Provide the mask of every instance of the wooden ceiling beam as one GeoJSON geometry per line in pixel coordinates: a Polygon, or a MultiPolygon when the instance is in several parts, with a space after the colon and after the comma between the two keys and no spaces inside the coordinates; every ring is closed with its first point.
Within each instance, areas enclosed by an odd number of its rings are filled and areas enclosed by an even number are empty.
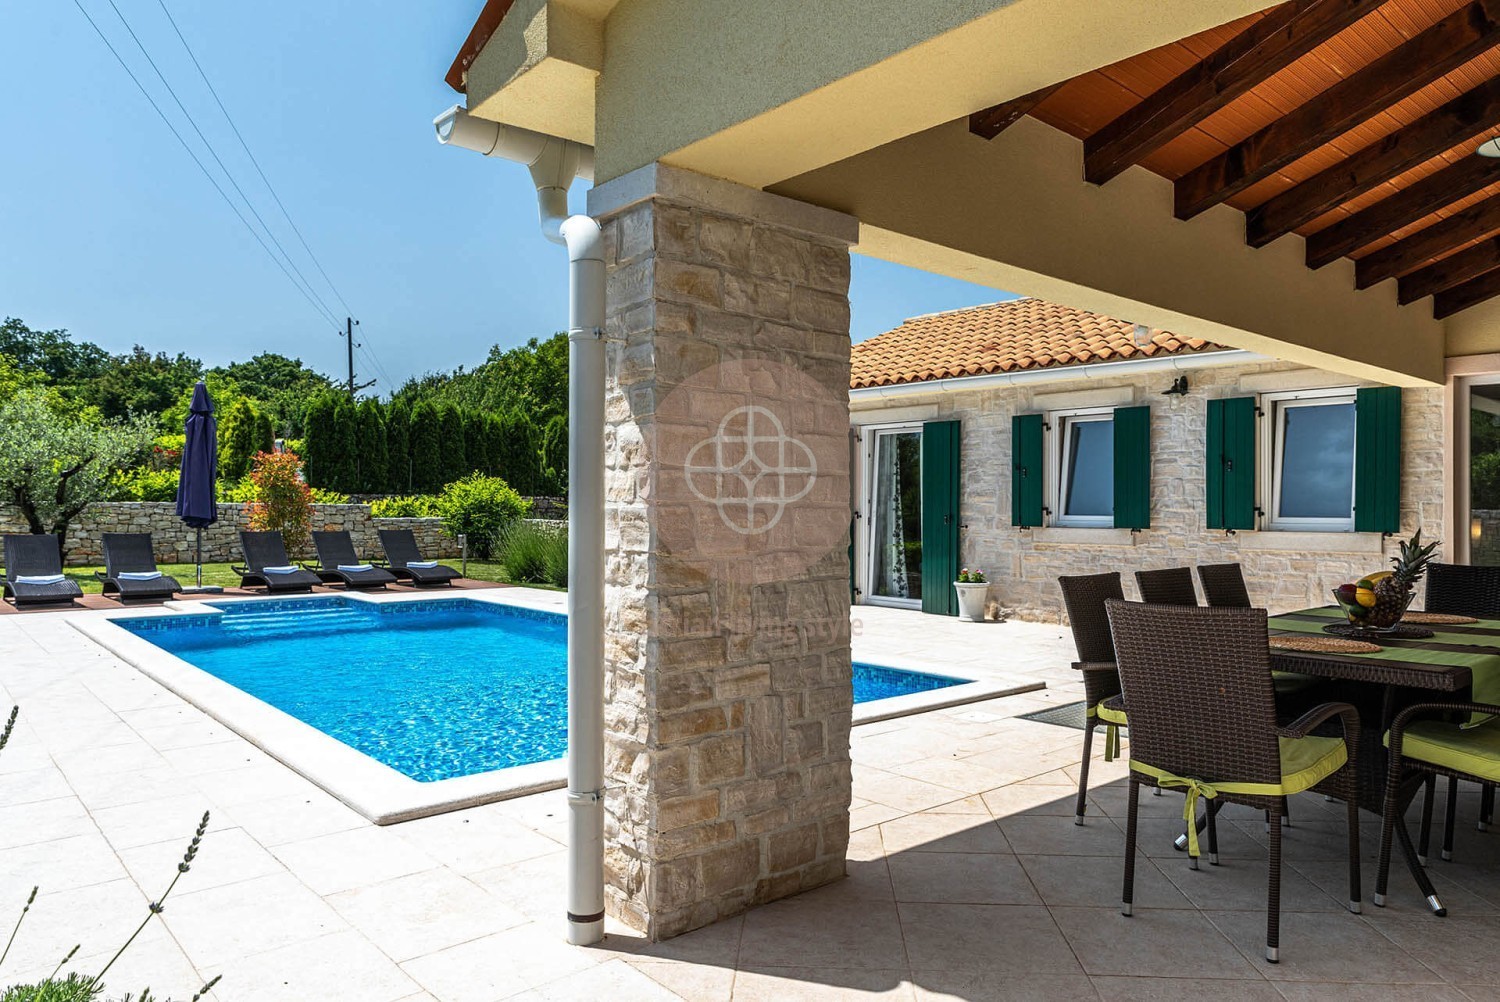
{"type": "Polygon", "coordinates": [[[1258,248],[1308,223],[1341,204],[1368,191],[1468,139],[1500,126],[1500,77],[1487,81],[1430,113],[1247,212],[1247,243],[1258,248]]]}
{"type": "Polygon", "coordinates": [[[1379,201],[1309,236],[1306,243],[1306,264],[1316,270],[1339,258],[1350,254],[1500,180],[1500,160],[1469,156],[1435,172],[1379,201]]]}
{"type": "Polygon", "coordinates": [[[1398,303],[1405,305],[1461,284],[1500,267],[1500,237],[1496,237],[1439,260],[1398,279],[1398,303]]]}
{"type": "Polygon", "coordinates": [[[1179,178],[1174,184],[1176,217],[1185,220],[1221,203],[1500,43],[1500,0],[1475,0],[1327,89],[1253,135],[1179,178]]]}
{"type": "Polygon", "coordinates": [[[1066,80],[1040,89],[1024,96],[972,113],[969,118],[969,132],[990,141],[1058,90],[1066,80]]]}
{"type": "Polygon", "coordinates": [[[1084,140],[1085,157],[1084,176],[1090,183],[1103,184],[1181,134],[1383,4],[1384,0],[1295,0],[1278,7],[1084,140]]]}
{"type": "Polygon", "coordinates": [[[1407,274],[1414,271],[1433,259],[1445,256],[1468,243],[1500,232],[1500,196],[1494,196],[1443,219],[1403,239],[1356,260],[1356,288],[1364,289],[1386,279],[1407,274]]]}
{"type": "Polygon", "coordinates": [[[1496,269],[1456,286],[1436,294],[1434,298],[1433,317],[1440,320],[1500,294],[1500,269],[1496,269]]]}

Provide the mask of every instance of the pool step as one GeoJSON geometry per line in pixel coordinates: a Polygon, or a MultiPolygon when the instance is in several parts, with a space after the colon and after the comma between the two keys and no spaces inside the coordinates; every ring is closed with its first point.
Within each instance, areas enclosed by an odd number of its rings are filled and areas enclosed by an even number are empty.
{"type": "Polygon", "coordinates": [[[360,626],[368,622],[366,613],[345,607],[331,608],[316,608],[303,611],[283,608],[274,611],[235,613],[225,614],[220,622],[225,632],[265,632],[269,630],[287,630],[302,631],[315,628],[322,629],[360,626]]]}

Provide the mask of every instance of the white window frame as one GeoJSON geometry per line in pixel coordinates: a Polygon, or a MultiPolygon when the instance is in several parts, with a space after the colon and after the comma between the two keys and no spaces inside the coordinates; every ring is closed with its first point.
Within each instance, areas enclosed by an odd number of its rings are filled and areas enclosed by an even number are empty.
{"type": "Polygon", "coordinates": [[[875,460],[875,452],[879,438],[886,433],[915,433],[920,437],[924,432],[924,421],[899,421],[860,425],[860,459],[864,468],[861,475],[862,491],[856,530],[856,561],[860,565],[855,576],[856,586],[859,591],[859,604],[912,609],[921,609],[921,598],[904,598],[876,595],[874,585],[875,559],[874,550],[878,543],[874,536],[873,527],[878,470],[875,460]]]}
{"type": "Polygon", "coordinates": [[[1114,420],[1114,407],[1088,407],[1048,412],[1046,418],[1046,450],[1047,460],[1045,504],[1048,510],[1047,525],[1065,528],[1114,528],[1114,515],[1066,515],[1063,511],[1063,501],[1067,496],[1068,465],[1066,453],[1069,439],[1067,432],[1070,424],[1114,420]]]}
{"type": "Polygon", "coordinates": [[[1356,444],[1349,457],[1351,475],[1350,514],[1348,518],[1282,518],[1279,513],[1282,484],[1280,457],[1284,451],[1285,415],[1290,408],[1345,403],[1352,405],[1356,404],[1356,386],[1342,386],[1269,393],[1261,394],[1259,401],[1261,413],[1258,430],[1259,467],[1261,471],[1259,487],[1262,529],[1273,531],[1296,532],[1354,532],[1354,471],[1356,444]]]}

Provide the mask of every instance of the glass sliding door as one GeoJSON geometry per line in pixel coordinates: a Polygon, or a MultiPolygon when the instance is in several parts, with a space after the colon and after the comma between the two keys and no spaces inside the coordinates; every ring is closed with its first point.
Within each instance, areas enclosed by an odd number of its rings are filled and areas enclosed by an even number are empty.
{"type": "Polygon", "coordinates": [[[917,427],[867,430],[867,457],[869,473],[866,488],[867,564],[866,600],[880,604],[920,605],[922,590],[921,429],[917,427]]]}
{"type": "Polygon", "coordinates": [[[1459,406],[1464,406],[1467,429],[1460,432],[1458,452],[1460,495],[1467,508],[1467,563],[1478,565],[1500,565],[1500,377],[1480,377],[1466,383],[1459,406]]]}

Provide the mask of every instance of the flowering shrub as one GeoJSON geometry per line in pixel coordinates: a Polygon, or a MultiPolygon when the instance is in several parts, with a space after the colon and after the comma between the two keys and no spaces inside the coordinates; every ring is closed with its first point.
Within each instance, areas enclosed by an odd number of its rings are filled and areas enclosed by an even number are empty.
{"type": "Polygon", "coordinates": [[[313,494],[300,475],[301,460],[292,452],[274,453],[262,452],[255,455],[250,479],[255,489],[255,498],[249,504],[246,511],[250,528],[257,531],[278,531],[282,534],[289,552],[294,554],[304,550],[310,541],[313,494]]]}
{"type": "Polygon", "coordinates": [[[957,579],[958,583],[969,583],[973,584],[982,583],[986,583],[987,579],[983,571],[977,568],[975,569],[961,568],[957,579]]]}

